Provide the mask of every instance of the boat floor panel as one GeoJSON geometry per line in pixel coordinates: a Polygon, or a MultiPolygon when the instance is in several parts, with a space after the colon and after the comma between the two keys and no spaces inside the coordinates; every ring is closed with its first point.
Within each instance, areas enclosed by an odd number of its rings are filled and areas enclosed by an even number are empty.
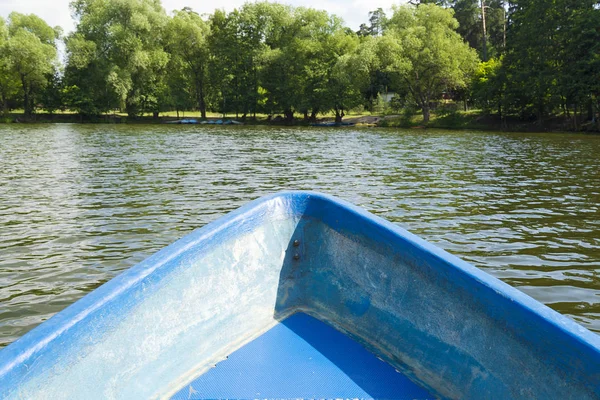
{"type": "Polygon", "coordinates": [[[297,313],[284,320],[262,335],[234,352],[226,359],[199,377],[176,394],[172,399],[238,398],[372,398],[395,399],[434,399],[432,395],[388,364],[379,359],[359,344],[330,326],[304,313],[297,313]]]}

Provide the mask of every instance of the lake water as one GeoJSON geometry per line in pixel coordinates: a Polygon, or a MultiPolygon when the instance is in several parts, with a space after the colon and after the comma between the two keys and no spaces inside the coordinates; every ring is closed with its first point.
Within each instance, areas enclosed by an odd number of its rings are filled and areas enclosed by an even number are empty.
{"type": "Polygon", "coordinates": [[[379,129],[313,129],[303,128],[81,125],[0,125],[0,347],[5,346],[87,293],[182,236],[257,197],[280,190],[311,189],[341,197],[399,225],[479,267],[595,331],[600,333],[600,137],[571,134],[526,134],[379,129]]]}

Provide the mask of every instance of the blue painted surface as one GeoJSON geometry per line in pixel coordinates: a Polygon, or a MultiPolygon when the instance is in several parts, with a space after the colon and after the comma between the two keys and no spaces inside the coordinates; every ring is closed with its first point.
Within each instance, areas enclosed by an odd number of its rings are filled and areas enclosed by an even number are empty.
{"type": "Polygon", "coordinates": [[[285,192],[261,198],[187,236],[105,284],[0,352],[0,398],[145,398],[172,395],[234,351],[295,312],[302,311],[318,317],[355,340],[438,397],[469,399],[553,398],[600,399],[600,337],[495,278],[394,225],[341,200],[311,192],[285,192]]]}
{"type": "Polygon", "coordinates": [[[338,123],[334,122],[321,122],[319,123],[312,123],[309,125],[316,127],[334,127],[349,126],[353,126],[356,124],[352,122],[342,122],[338,123]]]}
{"type": "Polygon", "coordinates": [[[236,351],[223,361],[184,388],[171,399],[175,400],[217,398],[346,398],[413,399],[433,399],[433,396],[366,350],[361,345],[322,322],[304,313],[298,313],[286,319],[264,334],[236,351]]]}

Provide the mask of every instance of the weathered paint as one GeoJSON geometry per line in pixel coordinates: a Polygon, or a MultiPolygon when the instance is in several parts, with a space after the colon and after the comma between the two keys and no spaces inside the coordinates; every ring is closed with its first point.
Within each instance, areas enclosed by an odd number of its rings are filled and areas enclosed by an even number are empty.
{"type": "Polygon", "coordinates": [[[276,321],[298,310],[323,318],[438,395],[451,398],[596,398],[600,396],[600,337],[513,288],[394,225],[345,202],[313,192],[285,192],[260,199],[187,236],[102,286],[0,352],[0,398],[143,398],[168,396],[231,352],[274,325],[276,321]]]}

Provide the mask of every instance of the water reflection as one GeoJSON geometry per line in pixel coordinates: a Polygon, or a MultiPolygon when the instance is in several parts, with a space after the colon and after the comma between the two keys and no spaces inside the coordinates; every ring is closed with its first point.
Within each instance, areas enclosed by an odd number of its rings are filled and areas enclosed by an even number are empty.
{"type": "Polygon", "coordinates": [[[600,177],[599,171],[600,136],[423,131],[290,129],[253,127],[221,127],[70,125],[0,126],[0,346],[5,345],[107,280],[190,231],[261,195],[287,189],[312,189],[342,197],[392,221],[484,269],[592,329],[600,332],[600,177]]]}

